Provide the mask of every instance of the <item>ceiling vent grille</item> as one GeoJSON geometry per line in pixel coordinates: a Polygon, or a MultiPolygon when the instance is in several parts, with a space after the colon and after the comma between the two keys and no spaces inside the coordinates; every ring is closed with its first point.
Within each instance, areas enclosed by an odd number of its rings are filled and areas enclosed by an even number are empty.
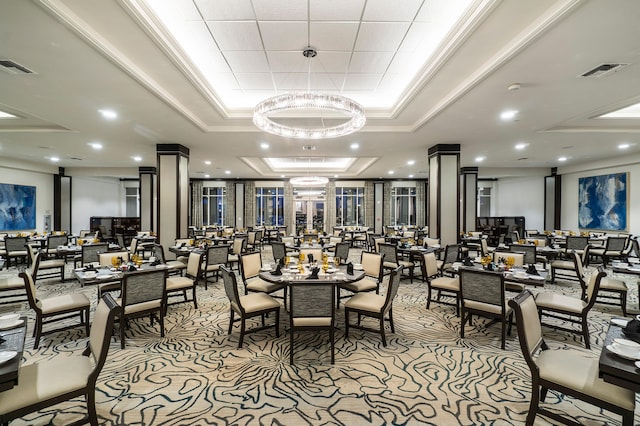
{"type": "Polygon", "coordinates": [[[14,61],[7,59],[0,59],[0,69],[8,73],[18,75],[34,74],[35,72],[21,65],[14,61]]]}
{"type": "Polygon", "coordinates": [[[601,64],[590,70],[580,75],[580,77],[591,78],[597,78],[602,77],[611,73],[616,72],[630,64],[626,64],[606,63],[605,64],[601,64]]]}

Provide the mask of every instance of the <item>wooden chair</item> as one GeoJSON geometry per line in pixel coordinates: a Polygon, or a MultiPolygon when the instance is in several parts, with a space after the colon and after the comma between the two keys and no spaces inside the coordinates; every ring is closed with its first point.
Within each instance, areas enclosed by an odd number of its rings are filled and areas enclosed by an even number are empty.
{"type": "MultiPolygon", "coordinates": [[[[65,330],[79,326],[85,326],[86,333],[89,334],[89,321],[90,301],[83,293],[70,293],[46,298],[38,297],[36,290],[34,277],[31,273],[21,272],[20,276],[23,280],[27,295],[30,308],[34,310],[36,314],[36,321],[33,332],[34,340],[34,349],[38,349],[41,336],[43,335],[65,330]],[[50,323],[67,319],[79,315],[80,320],[79,324],[75,324],[43,332],[43,326],[50,323]]],[[[37,253],[33,268],[33,272],[37,270],[37,264],[43,254],[37,253]]]]}
{"type": "Polygon", "coordinates": [[[207,248],[205,259],[205,264],[202,271],[205,284],[205,290],[208,289],[208,284],[210,276],[216,277],[213,282],[217,282],[219,278],[219,272],[222,266],[226,266],[228,261],[229,253],[229,245],[214,245],[207,248]]]}
{"type": "Polygon", "coordinates": [[[105,295],[98,304],[95,311],[87,347],[81,355],[58,357],[29,364],[21,367],[19,371],[19,381],[17,386],[11,389],[0,393],[0,424],[7,424],[12,420],[77,397],[84,396],[87,404],[88,418],[82,419],[94,426],[98,426],[98,421],[95,404],[95,395],[96,383],[107,357],[115,316],[120,312],[120,308],[110,295],[105,295]]]}
{"type": "Polygon", "coordinates": [[[421,265],[423,280],[427,282],[428,290],[426,306],[429,310],[431,302],[435,302],[439,303],[452,305],[456,307],[456,315],[460,316],[460,281],[458,276],[453,277],[447,276],[440,276],[435,254],[432,252],[423,254],[423,259],[421,265]],[[445,296],[451,296],[455,298],[455,303],[440,300],[443,292],[445,296]],[[437,292],[437,298],[433,299],[432,294],[435,289],[437,292]]]}
{"type": "Polygon", "coordinates": [[[168,260],[166,259],[163,246],[159,244],[154,244],[151,249],[152,257],[155,257],[155,261],[167,266],[169,275],[178,275],[182,276],[183,272],[187,269],[187,264],[179,260],[168,260]]]}
{"type": "Polygon", "coordinates": [[[550,350],[543,338],[537,307],[533,295],[527,289],[508,303],[515,313],[519,341],[523,355],[531,373],[532,385],[530,406],[525,425],[533,426],[537,413],[564,424],[576,424],[556,413],[558,403],[554,405],[554,411],[540,407],[540,401],[544,402],[548,390],[553,390],[622,415],[622,424],[626,426],[634,425],[635,395],[633,391],[606,382],[598,377],[598,359],[584,356],[580,353],[563,350],[550,350]]]}
{"type": "Polygon", "coordinates": [[[624,317],[627,316],[627,300],[628,286],[624,281],[606,276],[601,279],[598,293],[596,297],[596,303],[616,306],[620,306],[624,317]]]}
{"type": "Polygon", "coordinates": [[[65,261],[62,259],[45,259],[44,253],[38,249],[34,249],[29,246],[26,247],[34,273],[34,281],[38,278],[51,278],[59,276],[61,281],[65,281],[65,261]],[[38,253],[42,253],[38,262],[35,262],[35,258],[38,253]],[[32,266],[35,265],[35,268],[32,266]]]}
{"type": "Polygon", "coordinates": [[[229,268],[223,265],[220,269],[222,274],[225,291],[230,303],[230,314],[228,334],[231,334],[234,322],[239,321],[241,324],[238,348],[242,348],[244,335],[249,332],[254,332],[275,326],[276,337],[279,337],[279,325],[280,303],[266,293],[253,293],[240,296],[238,290],[236,276],[229,268]],[[262,319],[262,327],[246,330],[246,320],[260,315],[262,319]],[[275,312],[275,321],[273,325],[265,326],[265,316],[271,312],[275,312]],[[237,320],[234,318],[236,313],[239,317],[237,320]]]}
{"type": "Polygon", "coordinates": [[[384,269],[389,270],[393,270],[400,266],[401,270],[408,269],[409,272],[410,282],[413,283],[415,263],[412,261],[399,259],[397,251],[397,247],[395,244],[381,243],[379,246],[379,253],[384,254],[384,261],[383,265],[384,269]]]}
{"type": "Polygon", "coordinates": [[[345,283],[340,283],[338,286],[338,294],[341,289],[349,291],[350,294],[343,296],[338,295],[337,303],[339,307],[340,299],[348,297],[361,292],[369,292],[374,291],[377,295],[379,292],[379,287],[383,280],[383,255],[376,253],[363,251],[361,254],[361,264],[365,274],[364,278],[355,282],[345,283]]]}
{"type": "Polygon", "coordinates": [[[99,262],[99,254],[108,252],[108,243],[99,243],[97,244],[93,244],[83,245],[81,249],[81,253],[74,258],[74,267],[78,267],[78,263],[82,267],[90,265],[98,266],[99,262]]]}
{"type": "Polygon", "coordinates": [[[28,259],[27,242],[27,237],[5,237],[4,241],[5,245],[6,257],[6,265],[7,269],[11,266],[12,260],[16,267],[19,261],[21,261],[26,264],[28,259]]]}
{"type": "Polygon", "coordinates": [[[383,346],[387,345],[385,333],[385,317],[388,316],[391,332],[395,333],[393,321],[393,312],[392,307],[393,301],[397,293],[399,286],[402,267],[400,266],[391,271],[385,295],[373,294],[370,292],[356,294],[345,303],[345,337],[348,337],[350,327],[378,333],[381,335],[383,346]],[[361,316],[376,318],[379,323],[379,329],[369,328],[361,325],[361,316]],[[357,324],[350,324],[350,314],[353,312],[358,314],[358,320],[357,324]]]}
{"type": "Polygon", "coordinates": [[[286,247],[284,243],[276,241],[275,241],[271,243],[272,251],[272,255],[274,259],[275,262],[277,263],[282,259],[287,256],[286,251],[286,247]]]}
{"type": "Polygon", "coordinates": [[[185,272],[185,276],[172,276],[167,278],[166,282],[165,301],[164,305],[166,311],[169,305],[169,298],[177,294],[182,294],[184,300],[182,301],[170,303],[172,304],[188,302],[187,291],[189,288],[192,292],[192,301],[194,305],[194,309],[198,309],[197,302],[196,289],[198,280],[202,275],[203,253],[192,252],[189,254],[187,266],[185,272]]]}
{"type": "Polygon", "coordinates": [[[617,236],[619,237],[609,236],[606,241],[605,248],[592,248],[590,251],[590,257],[600,257],[604,266],[606,267],[610,259],[620,259],[625,258],[625,249],[627,248],[628,240],[628,236],[617,236]]]}
{"type": "Polygon", "coordinates": [[[336,244],[334,256],[340,258],[342,263],[346,263],[348,262],[350,247],[351,249],[351,243],[347,242],[341,242],[336,244]]]}
{"type": "Polygon", "coordinates": [[[239,259],[242,254],[246,252],[247,244],[247,238],[243,237],[234,238],[232,246],[232,252],[228,254],[228,259],[227,263],[232,269],[234,264],[239,264],[239,259]]]}
{"type": "Polygon", "coordinates": [[[284,291],[284,296],[285,307],[287,306],[286,302],[287,298],[287,286],[283,283],[271,283],[264,280],[259,277],[260,270],[262,267],[261,254],[257,252],[241,255],[239,264],[241,277],[244,285],[245,295],[251,292],[259,292],[269,294],[275,293],[280,290],[284,291]]]}
{"type": "Polygon", "coordinates": [[[48,258],[59,258],[58,250],[57,248],[61,246],[66,246],[68,243],[68,237],[65,233],[64,235],[49,235],[47,238],[46,253],[48,258]]]}

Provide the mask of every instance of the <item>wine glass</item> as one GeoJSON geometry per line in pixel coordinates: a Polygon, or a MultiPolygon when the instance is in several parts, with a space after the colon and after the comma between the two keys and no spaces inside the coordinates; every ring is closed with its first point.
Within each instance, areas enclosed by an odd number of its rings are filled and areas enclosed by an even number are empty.
{"type": "Polygon", "coordinates": [[[290,257],[289,256],[285,256],[284,259],[284,261],[285,267],[289,265],[290,261],[290,257]]]}
{"type": "Polygon", "coordinates": [[[340,265],[341,260],[340,257],[334,257],[334,263],[336,267],[339,267],[340,265]]]}

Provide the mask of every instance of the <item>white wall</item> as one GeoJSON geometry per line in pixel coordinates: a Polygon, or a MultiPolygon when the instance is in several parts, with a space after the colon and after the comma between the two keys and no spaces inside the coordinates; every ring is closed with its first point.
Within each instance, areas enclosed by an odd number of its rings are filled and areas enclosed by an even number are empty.
{"type": "Polygon", "coordinates": [[[36,187],[36,230],[40,231],[44,230],[44,215],[51,215],[53,221],[53,174],[49,171],[27,170],[0,166],[0,183],[24,185],[36,187]]]}
{"type": "Polygon", "coordinates": [[[492,207],[495,216],[525,216],[526,229],[533,229],[544,230],[544,174],[539,176],[507,177],[500,178],[494,183],[495,195],[492,199],[492,203],[495,204],[495,209],[492,207]]]}
{"type": "Polygon", "coordinates": [[[90,229],[90,218],[93,216],[123,216],[122,200],[124,199],[123,186],[118,178],[78,176],[72,176],[72,227],[71,232],[77,233],[81,230],[86,230],[90,229]]]}

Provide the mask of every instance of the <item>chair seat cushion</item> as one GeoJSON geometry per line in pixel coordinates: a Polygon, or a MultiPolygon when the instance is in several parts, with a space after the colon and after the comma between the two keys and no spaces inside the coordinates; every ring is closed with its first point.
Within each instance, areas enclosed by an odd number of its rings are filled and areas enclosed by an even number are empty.
{"type": "Polygon", "coordinates": [[[556,269],[574,270],[575,269],[575,265],[573,261],[563,260],[555,260],[551,262],[551,268],[556,269]]]}
{"type": "Polygon", "coordinates": [[[19,382],[17,386],[8,391],[0,392],[0,412],[5,413],[43,401],[85,388],[87,384],[88,377],[93,368],[90,362],[90,357],[82,356],[64,356],[42,361],[21,367],[19,371],[19,382]]]}
{"type": "Polygon", "coordinates": [[[579,315],[581,314],[586,305],[586,303],[580,299],[552,292],[542,292],[537,294],[535,298],[536,304],[539,308],[545,308],[556,311],[564,311],[579,315]]]}
{"type": "Polygon", "coordinates": [[[65,266],[65,261],[62,259],[50,259],[52,260],[48,260],[40,261],[39,265],[39,269],[48,269],[61,268],[65,266]]]}
{"type": "Polygon", "coordinates": [[[172,291],[190,288],[194,286],[194,280],[187,277],[177,276],[175,277],[168,277],[166,280],[166,291],[172,291]]]}
{"type": "Polygon", "coordinates": [[[459,277],[440,277],[431,280],[430,284],[432,288],[458,292],[460,291],[460,284],[459,277]]]}
{"type": "Polygon", "coordinates": [[[376,290],[378,287],[377,281],[373,278],[369,277],[365,277],[357,282],[345,283],[341,283],[339,287],[355,293],[371,291],[376,290]]]}
{"type": "Polygon", "coordinates": [[[598,256],[602,256],[605,252],[605,249],[590,249],[590,255],[598,256]]]}
{"type": "Polygon", "coordinates": [[[400,262],[399,260],[399,265],[400,265],[404,268],[413,268],[415,265],[415,263],[410,261],[405,261],[401,260],[400,262]]]}
{"type": "Polygon", "coordinates": [[[8,252],[8,255],[12,257],[23,256],[27,256],[27,254],[28,254],[26,250],[20,250],[16,251],[12,251],[8,252]]]}
{"type": "Polygon", "coordinates": [[[0,278],[0,290],[23,289],[25,284],[23,279],[18,277],[2,277],[4,278],[0,278]]]}
{"type": "MultiPolygon", "coordinates": [[[[150,310],[159,309],[161,305],[161,300],[152,300],[150,301],[144,302],[131,305],[127,305],[124,310],[125,315],[131,315],[140,312],[145,312],[150,310]]],[[[119,298],[115,301],[120,305],[122,305],[122,299],[119,298]]]]}
{"type": "Polygon", "coordinates": [[[213,264],[211,265],[206,265],[205,270],[207,272],[218,271],[221,269],[219,268],[225,265],[223,264],[213,264]]]}
{"type": "MultiPolygon", "coordinates": [[[[501,306],[491,304],[487,303],[469,300],[464,300],[464,305],[465,309],[471,309],[475,310],[489,313],[495,315],[501,315],[502,311],[501,306]]],[[[512,310],[510,306],[505,305],[505,316],[508,316],[512,310]]]]}
{"type": "Polygon", "coordinates": [[[181,262],[185,264],[185,266],[188,262],[188,256],[178,256],[177,255],[176,260],[181,262]]]}
{"type": "Polygon", "coordinates": [[[294,327],[330,327],[332,324],[332,317],[303,317],[301,318],[293,318],[292,321],[294,327]]]}
{"type": "Polygon", "coordinates": [[[384,263],[383,261],[383,267],[389,269],[396,269],[399,265],[398,263],[385,261],[384,263]]]}
{"type": "Polygon", "coordinates": [[[61,295],[39,300],[37,304],[40,308],[43,314],[50,314],[58,312],[63,312],[70,311],[84,307],[90,307],[90,300],[82,293],[69,293],[71,294],[61,295]]]}
{"type": "Polygon", "coordinates": [[[624,281],[607,277],[603,277],[600,283],[600,290],[606,290],[624,292],[628,292],[628,287],[624,281]]]}
{"type": "Polygon", "coordinates": [[[172,260],[174,261],[170,261],[166,262],[166,264],[169,268],[174,269],[186,269],[187,265],[183,262],[178,260],[172,260]]]}
{"type": "Polygon", "coordinates": [[[246,313],[252,313],[277,308],[281,307],[280,306],[279,302],[272,297],[265,293],[251,293],[251,294],[240,296],[239,301],[246,313]]]}
{"type": "Polygon", "coordinates": [[[635,395],[632,391],[606,382],[599,377],[598,358],[588,358],[574,351],[558,350],[547,350],[541,352],[535,361],[540,371],[540,378],[576,390],[600,400],[605,401],[622,408],[633,411],[635,407],[635,395]]]}
{"type": "Polygon", "coordinates": [[[345,304],[345,308],[347,308],[372,312],[380,312],[383,306],[385,301],[385,297],[374,293],[358,293],[349,299],[345,304]]]}
{"type": "Polygon", "coordinates": [[[232,263],[234,262],[238,262],[239,260],[239,256],[234,254],[229,254],[228,257],[228,262],[232,263]]]}
{"type": "Polygon", "coordinates": [[[270,293],[279,290],[284,286],[281,284],[277,284],[268,282],[258,277],[247,279],[246,284],[246,289],[249,291],[257,292],[270,293]]]}

